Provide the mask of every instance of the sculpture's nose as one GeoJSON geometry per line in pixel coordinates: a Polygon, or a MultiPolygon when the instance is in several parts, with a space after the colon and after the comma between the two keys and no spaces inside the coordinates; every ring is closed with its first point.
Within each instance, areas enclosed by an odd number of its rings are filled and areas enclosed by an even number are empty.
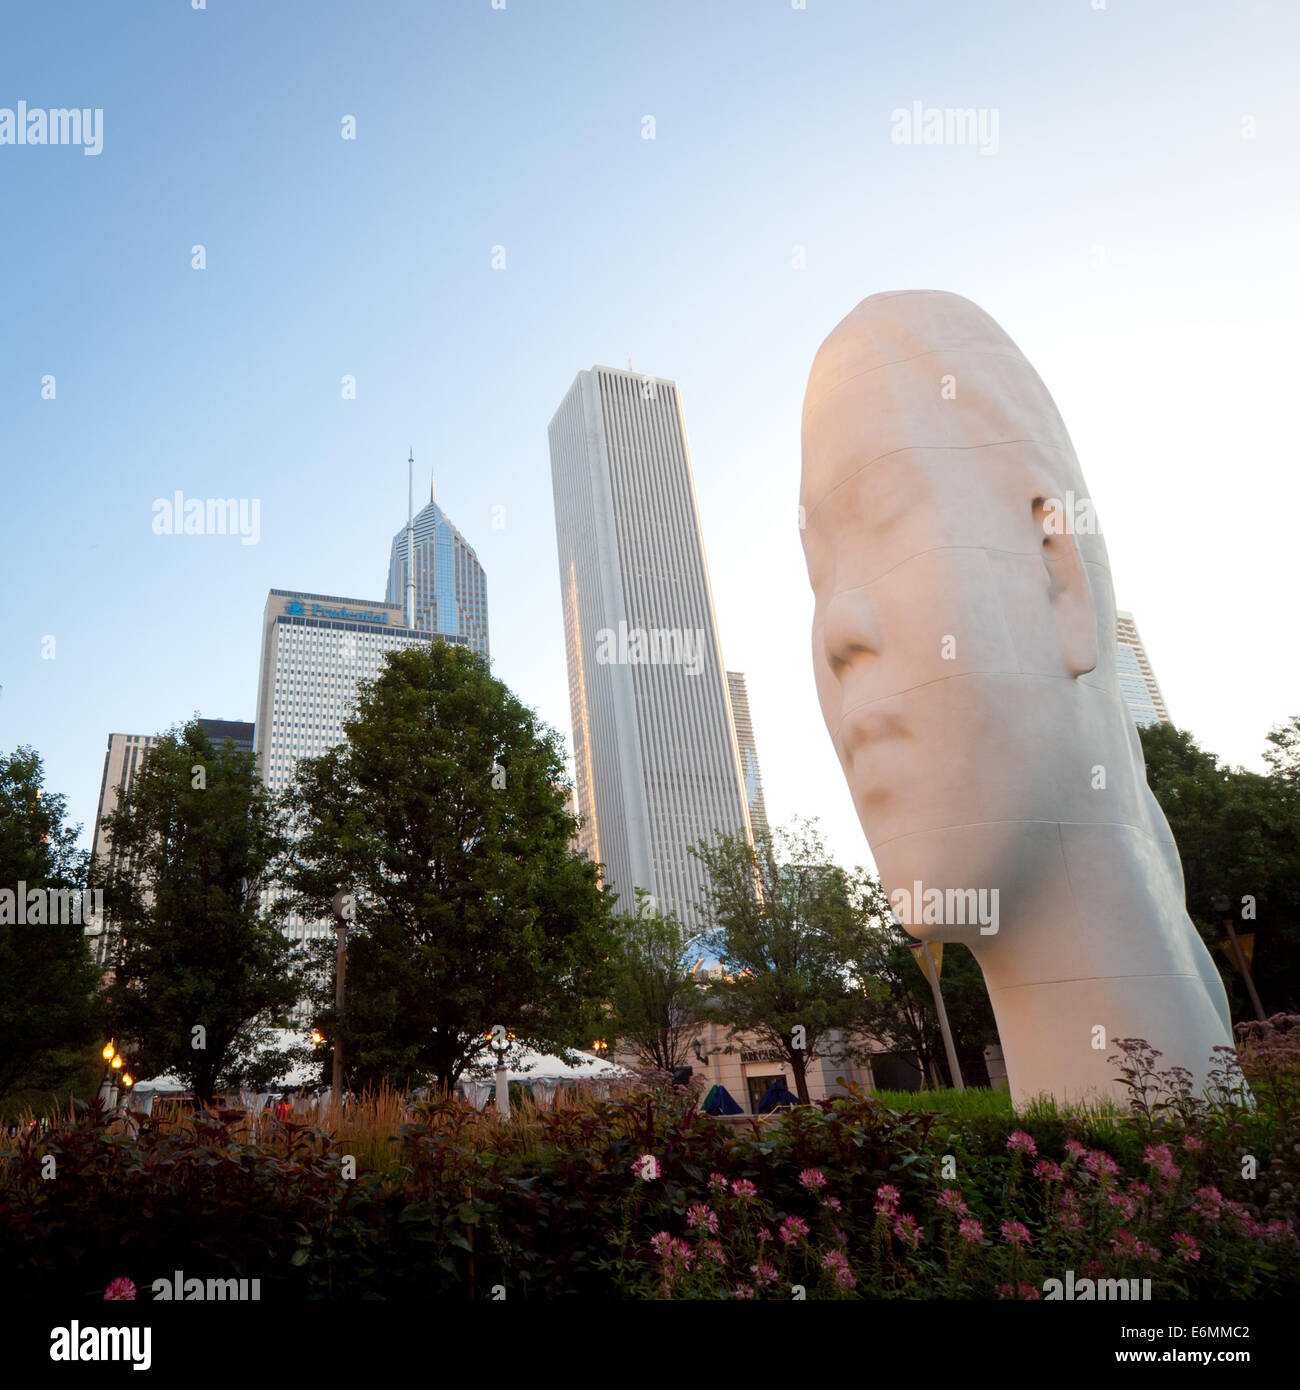
{"type": "Polygon", "coordinates": [[[878,655],[882,648],[882,636],[876,612],[863,587],[837,593],[827,605],[823,640],[826,659],[836,680],[843,680],[850,666],[862,657],[878,655]]]}

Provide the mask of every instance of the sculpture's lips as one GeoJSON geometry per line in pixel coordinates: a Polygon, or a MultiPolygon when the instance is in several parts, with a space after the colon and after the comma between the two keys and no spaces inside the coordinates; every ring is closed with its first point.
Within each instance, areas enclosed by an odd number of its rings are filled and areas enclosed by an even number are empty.
{"type": "Polygon", "coordinates": [[[849,711],[841,721],[838,741],[845,761],[854,761],[861,752],[888,743],[905,740],[910,736],[907,723],[898,711],[878,704],[859,706],[849,711]]]}

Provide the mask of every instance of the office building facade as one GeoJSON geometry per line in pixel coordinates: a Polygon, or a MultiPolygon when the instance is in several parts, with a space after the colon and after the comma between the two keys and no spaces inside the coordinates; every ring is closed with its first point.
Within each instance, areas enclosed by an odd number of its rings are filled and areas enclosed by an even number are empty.
{"type": "Polygon", "coordinates": [[[1132,614],[1125,612],[1117,612],[1116,632],[1117,644],[1117,668],[1120,688],[1134,722],[1140,727],[1162,722],[1170,722],[1168,711],[1132,614]]]}
{"type": "MultiPolygon", "coordinates": [[[[417,630],[436,634],[450,642],[467,646],[484,657],[489,658],[488,611],[485,573],[474,551],[436,502],[436,487],[431,483],[431,501],[413,518],[414,626],[417,630]]],[[[405,602],[407,570],[407,530],[403,526],[392,542],[387,582],[387,604],[402,608],[405,602]]]]}
{"type": "Polygon", "coordinates": [[[740,756],[745,795],[754,836],[767,835],[769,831],[756,743],[744,674],[737,672],[726,672],[728,688],[740,756]]]}
{"type": "Polygon", "coordinates": [[[675,382],[602,367],[579,373],[548,427],[573,729],[573,746],[582,851],[604,865],[604,879],[616,888],[621,910],[632,910],[637,886],[652,893],[660,909],[674,912],[688,925],[696,926],[707,883],[690,847],[723,833],[752,834],[739,752],[707,568],[683,411],[675,382]]]}
{"type": "MultiPolygon", "coordinates": [[[[343,723],[354,712],[358,682],[380,675],[388,652],[430,642],[429,633],[403,627],[402,609],[397,605],[275,589],[269,592],[264,614],[258,693],[256,754],[260,776],[271,791],[280,792],[293,780],[296,764],[301,758],[318,756],[344,741],[343,723]]],[[[314,938],[332,932],[331,924],[303,922],[293,918],[285,930],[290,939],[314,938]]]]}
{"type": "MultiPolygon", "coordinates": [[[[92,842],[92,860],[112,859],[111,835],[102,823],[103,819],[117,810],[123,797],[129,792],[151,748],[157,743],[160,735],[109,734],[103,769],[92,842]]],[[[199,722],[213,742],[219,746],[229,738],[240,751],[252,752],[254,745],[254,725],[248,722],[200,718],[199,722]]],[[[105,922],[92,923],[91,934],[96,937],[95,951],[98,963],[103,966],[108,946],[108,934],[105,922]]]]}

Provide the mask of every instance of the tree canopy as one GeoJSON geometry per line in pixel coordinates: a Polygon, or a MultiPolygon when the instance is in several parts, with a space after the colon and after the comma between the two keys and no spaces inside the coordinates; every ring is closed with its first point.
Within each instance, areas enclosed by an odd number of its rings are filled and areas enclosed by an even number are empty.
{"type": "MultiPolygon", "coordinates": [[[[346,742],[318,758],[302,761],[289,799],[297,842],[292,881],[303,913],[325,917],[331,896],[342,887],[354,893],[357,919],[349,933],[343,1037],[348,1082],[454,1085],[467,1069],[488,1060],[487,1031],[500,1025],[514,1035],[514,1047],[568,1055],[604,1032],[612,951],[609,896],[599,883],[598,867],[577,855],[572,840],[577,823],[565,808],[565,768],[561,742],[466,648],[437,641],[391,654],[378,678],[360,685],[355,716],[345,724],[346,742]]],[[[318,1019],[330,1037],[338,1027],[328,992],[321,993],[318,1019]]]]}
{"type": "Polygon", "coordinates": [[[1250,1004],[1239,972],[1219,943],[1225,938],[1224,913],[1216,907],[1215,898],[1228,897],[1236,932],[1255,934],[1252,974],[1266,1012],[1297,1012],[1300,999],[1300,717],[1293,717],[1271,730],[1264,756],[1269,769],[1264,775],[1224,764],[1214,754],[1201,749],[1191,733],[1164,722],[1140,730],[1149,784],[1170,823],[1182,860],[1188,911],[1210,949],[1226,985],[1234,1016],[1250,1016],[1250,1004]]]}
{"type": "Polygon", "coordinates": [[[112,854],[94,870],[103,884],[110,929],[112,978],[107,990],[111,1025],[120,1051],[138,1077],[174,1073],[205,1102],[220,1084],[235,1084],[283,1060],[269,1045],[271,1024],[284,1024],[302,989],[292,963],[292,950],[281,930],[286,908],[269,891],[286,852],[283,816],[257,774],[253,756],[227,741],[217,749],[197,719],[162,736],[151,749],[116,811],[104,819],[112,854]]]}
{"type": "MultiPolygon", "coordinates": [[[[0,916],[0,1098],[20,1084],[27,1091],[56,1089],[97,1055],[98,1029],[102,1027],[96,995],[97,975],[84,931],[84,923],[45,920],[20,922],[17,911],[0,916]]],[[[21,746],[11,754],[0,756],[0,887],[15,896],[19,893],[77,892],[86,887],[87,853],[76,848],[81,826],[65,826],[66,798],[45,790],[43,764],[35,750],[21,746]]]]}

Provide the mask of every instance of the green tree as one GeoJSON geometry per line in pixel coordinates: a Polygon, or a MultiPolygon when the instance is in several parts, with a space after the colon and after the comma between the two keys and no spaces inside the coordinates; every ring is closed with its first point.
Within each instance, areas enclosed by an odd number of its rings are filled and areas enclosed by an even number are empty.
{"type": "Polygon", "coordinates": [[[834,1032],[845,1056],[861,1055],[866,1042],[862,1032],[873,1020],[881,991],[876,980],[857,971],[864,952],[864,936],[879,892],[861,869],[849,872],[830,863],[821,837],[812,823],[799,822],[748,842],[743,835],[724,835],[711,845],[702,842],[694,851],[707,873],[706,917],[710,925],[708,944],[722,965],[723,977],[708,988],[707,1006],[728,1029],[732,1050],[737,1039],[748,1035],[777,1051],[791,1067],[799,1100],[808,1103],[807,1069],[834,1032]]]}
{"type": "Polygon", "coordinates": [[[1227,988],[1234,1016],[1250,1017],[1251,1009],[1244,985],[1229,956],[1218,946],[1225,936],[1222,912],[1215,907],[1216,897],[1228,897],[1237,932],[1255,932],[1253,976],[1266,1011],[1296,1011],[1300,992],[1300,718],[1294,717],[1270,732],[1264,757],[1271,771],[1264,775],[1221,764],[1215,755],[1201,749],[1191,734],[1166,723],[1147,726],[1140,731],[1149,784],[1170,823],[1182,861],[1188,911],[1212,953],[1227,988]]]}
{"type": "MultiPolygon", "coordinates": [[[[604,1030],[613,940],[608,893],[600,887],[597,867],[576,854],[571,842],[576,823],[564,808],[564,759],[558,735],[538,721],[472,651],[437,640],[392,654],[378,679],[360,684],[356,716],[345,724],[346,744],[301,764],[289,799],[298,840],[293,881],[304,913],[324,916],[333,893],[345,886],[356,896],[356,923],[349,933],[343,1039],[350,1084],[455,1084],[468,1068],[487,1060],[486,1031],[500,1025],[515,1034],[515,1053],[525,1047],[566,1055],[604,1030]]],[[[322,996],[319,1023],[331,1037],[339,1024],[322,996]]]]}
{"type": "MultiPolygon", "coordinates": [[[[912,948],[918,944],[893,918],[882,890],[877,883],[872,912],[872,930],[866,934],[864,952],[857,965],[861,974],[875,979],[880,987],[870,1027],[877,1038],[901,1052],[916,1054],[924,1078],[939,1077],[952,1084],[931,988],[912,948]]],[[[983,974],[969,949],[960,943],[945,943],[942,951],[941,986],[959,1063],[967,1085],[985,1077],[984,1047],[999,1040],[983,974]]]]}
{"type": "Polygon", "coordinates": [[[220,1084],[232,1086],[285,1060],[270,1047],[271,1024],[284,1024],[303,987],[292,964],[292,950],[281,929],[287,906],[270,891],[287,848],[283,815],[258,776],[253,756],[228,741],[216,749],[197,719],[156,742],[117,810],[103,820],[113,847],[107,863],[100,866],[111,929],[109,1008],[119,1050],[142,1077],[173,1072],[206,1103],[220,1084]]]}
{"type": "Polygon", "coordinates": [[[700,1015],[700,990],[691,968],[696,953],[690,948],[694,938],[675,916],[655,910],[650,894],[637,890],[637,913],[617,918],[611,994],[613,1020],[619,1037],[633,1046],[643,1061],[664,1071],[673,1071],[689,1062],[700,1015]]]}
{"type": "Polygon", "coordinates": [[[20,1088],[28,1099],[35,1092],[60,1090],[98,1054],[98,1031],[102,1026],[96,993],[97,976],[82,924],[18,923],[17,893],[37,891],[76,892],[86,887],[87,854],[76,847],[81,826],[65,826],[66,798],[45,791],[42,759],[31,747],[19,747],[13,754],[0,756],[0,893],[7,895],[0,899],[0,1097],[20,1088]]]}

